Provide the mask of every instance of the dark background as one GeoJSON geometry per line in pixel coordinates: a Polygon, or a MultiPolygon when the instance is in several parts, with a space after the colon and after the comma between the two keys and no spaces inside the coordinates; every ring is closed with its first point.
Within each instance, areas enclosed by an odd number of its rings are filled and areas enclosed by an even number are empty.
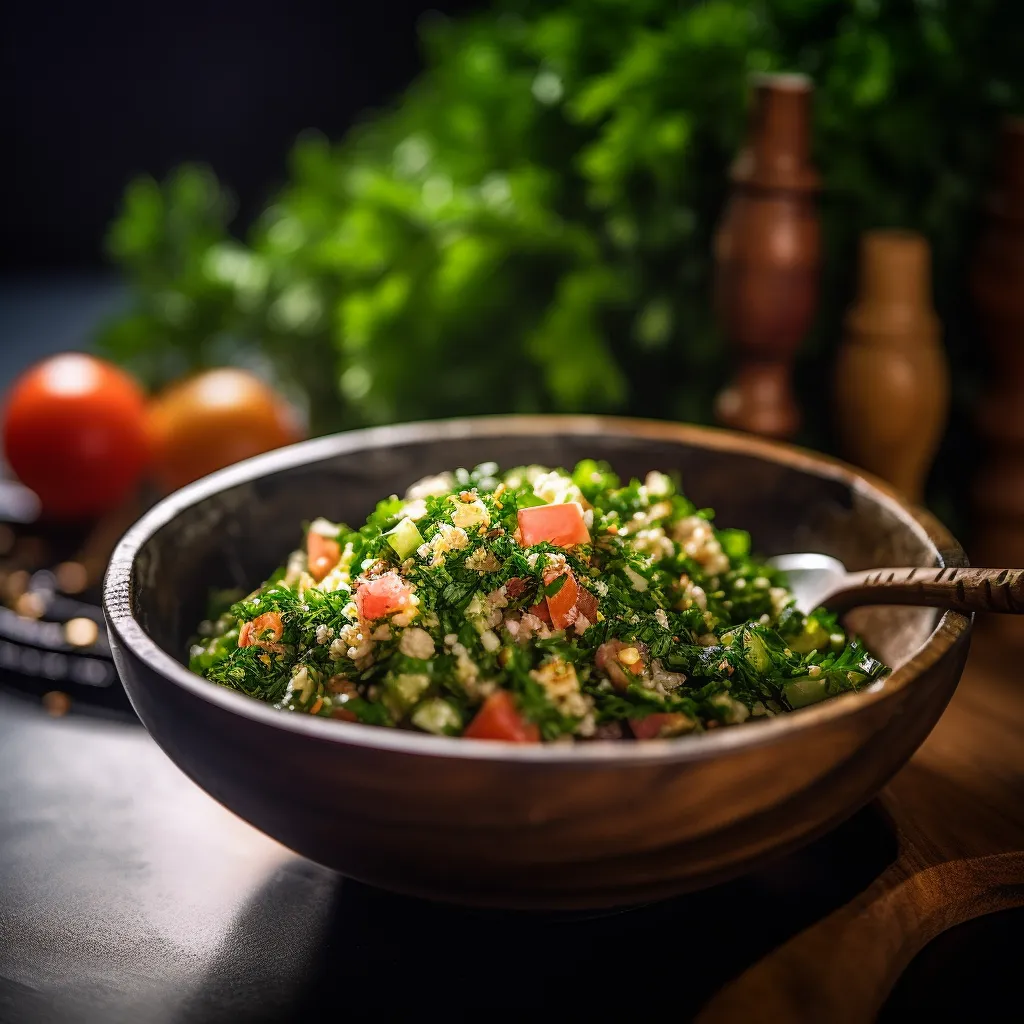
{"type": "MultiPolygon", "coordinates": [[[[415,24],[427,9],[455,15],[483,4],[469,0],[442,0],[433,4],[403,0],[365,4],[339,0],[180,0],[172,5],[150,5],[124,0],[96,0],[90,3],[20,3],[7,13],[0,43],[0,83],[5,111],[0,183],[6,206],[0,221],[0,272],[7,276],[93,273],[103,267],[102,238],[127,181],[141,171],[159,177],[184,160],[208,162],[239,198],[239,226],[244,226],[284,177],[286,155],[298,133],[314,126],[336,139],[367,110],[387,103],[419,70],[415,24]]],[[[474,934],[460,918],[348,886],[348,913],[334,911],[323,948],[349,966],[357,994],[369,1001],[418,964],[425,950],[437,959],[453,936],[458,944],[474,934]]],[[[887,1021],[970,1006],[988,1019],[1013,982],[1012,954],[1020,915],[976,922],[938,940],[904,977],[882,1019],[887,1021]]],[[[58,304],[40,283],[20,283],[0,289],[0,385],[47,348],[78,347],[82,327],[117,300],[113,293],[63,283],[58,304]]],[[[78,896],[53,920],[63,936],[58,944],[46,930],[51,917],[25,912],[38,926],[40,946],[17,943],[28,969],[42,969],[66,944],[69,911],[100,929],[110,887],[101,877],[92,903],[78,896]]],[[[78,776],[72,765],[81,738],[35,718],[30,728],[5,705],[2,718],[53,765],[63,756],[70,780],[78,776]]],[[[821,878],[840,877],[836,861],[863,849],[846,829],[817,846],[821,878]]],[[[300,910],[286,876],[264,905],[257,899],[244,925],[274,909],[284,917],[300,910]]],[[[0,1020],[16,1006],[41,1005],[33,989],[16,992],[8,979],[0,984],[0,1020]]],[[[64,855],[49,833],[39,832],[40,847],[25,852],[37,868],[64,855]]],[[[600,961],[603,932],[565,943],[593,963],[600,961]]],[[[802,898],[813,905],[824,885],[803,859],[802,898]]],[[[617,938],[620,950],[645,931],[640,946],[650,943],[651,922],[644,917],[617,938]]],[[[735,947],[737,935],[751,936],[750,919],[740,916],[737,931],[716,934],[721,949],[735,947]]],[[[499,928],[493,936],[513,960],[523,934],[499,928]]],[[[775,914],[802,907],[798,899],[759,906],[770,931],[775,914]]],[[[687,934],[686,913],[668,927],[665,941],[687,934]]],[[[132,800],[112,789],[110,799],[122,816],[132,800]]],[[[760,893],[740,890],[737,905],[758,906],[760,893]]],[[[117,830],[102,830],[93,819],[92,830],[116,845],[117,830]]],[[[94,819],[96,807],[85,798],[76,804],[94,819]]],[[[106,756],[116,757],[119,748],[104,736],[106,756]]],[[[228,945],[228,961],[251,964],[228,945]]],[[[73,806],[75,790],[53,784],[73,806]]],[[[536,991],[518,989],[515,997],[533,1002],[536,991]]],[[[154,749],[154,770],[171,771],[154,749]]],[[[335,1002],[333,970],[323,988],[335,1002]]],[[[188,799],[205,799],[180,779],[188,799]]],[[[56,872],[36,890],[52,891],[56,872]]],[[[120,872],[120,865],[98,858],[95,863],[120,872]]],[[[209,987],[222,983],[213,964],[209,987]]],[[[16,762],[36,777],[27,757],[16,762]]],[[[83,875],[64,879],[81,889],[83,875]]],[[[111,778],[125,783],[129,775],[115,771],[111,778]]],[[[287,961],[295,952],[291,945],[281,953],[287,961]]],[[[133,752],[142,737],[129,737],[133,752]]],[[[251,967],[266,975],[255,957],[251,967]]]]}
{"type": "Polygon", "coordinates": [[[142,171],[160,178],[183,160],[207,162],[239,197],[239,224],[245,224],[284,178],[286,155],[299,132],[314,127],[337,139],[365,112],[388,102],[420,70],[415,23],[426,10],[453,15],[482,5],[468,0],[391,0],[368,4],[336,0],[189,0],[153,5],[125,0],[97,0],[87,3],[19,3],[7,14],[0,44],[5,117],[2,192],[6,201],[0,232],[0,270],[8,272],[95,269],[103,265],[102,238],[127,181],[142,171]]]}

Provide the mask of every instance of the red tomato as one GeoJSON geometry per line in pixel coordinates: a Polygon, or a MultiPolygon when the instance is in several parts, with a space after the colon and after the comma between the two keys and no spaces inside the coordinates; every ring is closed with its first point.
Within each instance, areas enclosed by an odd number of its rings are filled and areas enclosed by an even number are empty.
{"type": "Polygon", "coordinates": [[[360,584],[356,589],[355,600],[360,616],[368,622],[408,608],[410,603],[411,591],[409,586],[392,570],[373,580],[360,584]]]}
{"type": "Polygon", "coordinates": [[[464,736],[469,738],[497,740],[514,743],[537,743],[541,740],[538,727],[524,718],[518,710],[513,696],[508,690],[497,690],[488,697],[476,715],[464,731],[464,736]]]}
{"type": "Polygon", "coordinates": [[[336,566],[340,558],[341,552],[340,545],[335,539],[326,537],[312,530],[307,533],[307,551],[309,572],[318,583],[336,566]]]}
{"type": "Polygon", "coordinates": [[[136,382],[126,373],[109,363],[81,353],[66,353],[37,364],[17,380],[8,396],[3,421],[3,447],[8,462],[21,481],[38,495],[45,516],[61,519],[88,518],[116,508],[137,485],[149,460],[144,394],[136,382]]]}
{"type": "Polygon", "coordinates": [[[527,579],[519,577],[515,577],[508,580],[505,585],[506,591],[506,596],[509,601],[514,601],[526,593],[530,585],[527,579]]]}
{"type": "Polygon", "coordinates": [[[578,585],[573,574],[567,571],[561,577],[564,581],[557,593],[546,597],[547,607],[551,622],[555,629],[564,629],[572,624],[577,616],[576,607],[579,591],[578,585]]]}
{"type": "Polygon", "coordinates": [[[589,543],[591,539],[583,517],[583,507],[577,502],[528,507],[521,509],[517,513],[523,546],[530,546],[545,541],[563,547],[589,543]]]}
{"type": "Polygon", "coordinates": [[[665,713],[652,713],[641,719],[629,719],[630,727],[635,737],[640,740],[668,737],[676,735],[688,729],[692,725],[691,721],[686,715],[679,713],[665,713]]]}
{"type": "Polygon", "coordinates": [[[301,433],[293,412],[284,399],[253,374],[243,370],[226,367],[207,371],[170,386],[154,398],[149,408],[149,427],[154,450],[154,473],[163,488],[170,491],[231,464],[299,440],[301,433]]]}
{"type": "Polygon", "coordinates": [[[545,623],[551,625],[551,619],[546,601],[542,601],[526,609],[528,613],[533,615],[540,619],[545,623]]]}
{"type": "Polygon", "coordinates": [[[579,615],[584,616],[592,626],[597,622],[598,604],[598,600],[590,591],[583,587],[579,587],[577,602],[576,606],[579,615]]]}

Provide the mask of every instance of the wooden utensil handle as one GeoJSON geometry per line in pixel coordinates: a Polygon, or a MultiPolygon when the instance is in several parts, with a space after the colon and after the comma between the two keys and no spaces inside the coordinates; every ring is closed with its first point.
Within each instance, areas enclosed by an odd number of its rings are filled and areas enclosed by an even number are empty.
{"type": "Polygon", "coordinates": [[[830,610],[840,613],[857,606],[889,604],[927,606],[954,610],[965,613],[990,612],[1024,614],[1024,569],[967,568],[924,569],[916,568],[876,569],[849,574],[842,589],[827,599],[825,603],[830,610]]]}
{"type": "Polygon", "coordinates": [[[1024,887],[1020,883],[1024,854],[1009,853],[928,866],[900,856],[864,893],[777,948],[717,993],[698,1015],[696,1024],[775,1024],[780,1021],[789,1024],[871,1024],[902,971],[927,943],[949,928],[986,914],[1019,906],[1024,902],[1024,887]]]}

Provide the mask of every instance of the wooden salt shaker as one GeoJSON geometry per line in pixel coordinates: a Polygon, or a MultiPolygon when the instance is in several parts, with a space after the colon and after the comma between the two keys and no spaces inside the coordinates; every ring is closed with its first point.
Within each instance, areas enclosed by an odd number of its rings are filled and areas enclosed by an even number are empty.
{"type": "Polygon", "coordinates": [[[789,439],[798,429],[800,417],[792,391],[792,365],[797,349],[811,325],[816,309],[820,255],[820,228],[815,200],[821,184],[809,158],[811,81],[803,75],[760,75],[753,78],[754,95],[747,144],[738,156],[729,174],[734,187],[714,240],[716,314],[738,364],[731,382],[718,396],[714,413],[723,425],[767,436],[789,439]]]}
{"type": "Polygon", "coordinates": [[[941,340],[941,327],[931,302],[930,253],[927,241],[915,232],[869,231],[861,239],[859,296],[845,318],[845,337],[837,360],[835,392],[839,433],[844,455],[853,462],[887,480],[913,502],[921,502],[924,482],[941,437],[949,406],[949,372],[941,340]]]}
{"type": "Polygon", "coordinates": [[[981,564],[1024,565],[1024,120],[1008,120],[1002,132],[994,187],[988,199],[986,224],[975,259],[972,276],[972,288],[992,366],[977,415],[977,427],[987,449],[975,486],[972,561],[981,564]],[[997,558],[999,563],[983,560],[997,558]]]}

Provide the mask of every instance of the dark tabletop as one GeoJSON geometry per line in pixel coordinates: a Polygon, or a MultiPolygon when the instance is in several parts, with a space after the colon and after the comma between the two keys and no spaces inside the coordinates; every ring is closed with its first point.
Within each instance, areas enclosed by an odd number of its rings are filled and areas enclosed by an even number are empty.
{"type": "MultiPolygon", "coordinates": [[[[52,719],[35,700],[15,695],[0,670],[0,1021],[34,1024],[327,1020],[433,1009],[451,1019],[496,1018],[544,1009],[603,1018],[612,1008],[643,1018],[668,997],[674,1020],[687,1020],[715,989],[773,947],[863,889],[894,856],[896,841],[871,807],[815,845],[733,883],[663,904],[603,916],[533,917],[475,913],[390,895],[342,878],[287,851],[231,815],[183,776],[130,716],[75,714],[52,719]]],[[[1000,1019],[992,1008],[1012,987],[1021,918],[1004,917],[965,927],[938,939],[903,978],[883,1016],[887,1021],[929,1012],[971,1012],[973,1019],[1000,1019]]],[[[81,346],[86,324],[117,302],[117,290],[107,282],[14,282],[0,286],[0,382],[48,350],[81,346]]]]}

